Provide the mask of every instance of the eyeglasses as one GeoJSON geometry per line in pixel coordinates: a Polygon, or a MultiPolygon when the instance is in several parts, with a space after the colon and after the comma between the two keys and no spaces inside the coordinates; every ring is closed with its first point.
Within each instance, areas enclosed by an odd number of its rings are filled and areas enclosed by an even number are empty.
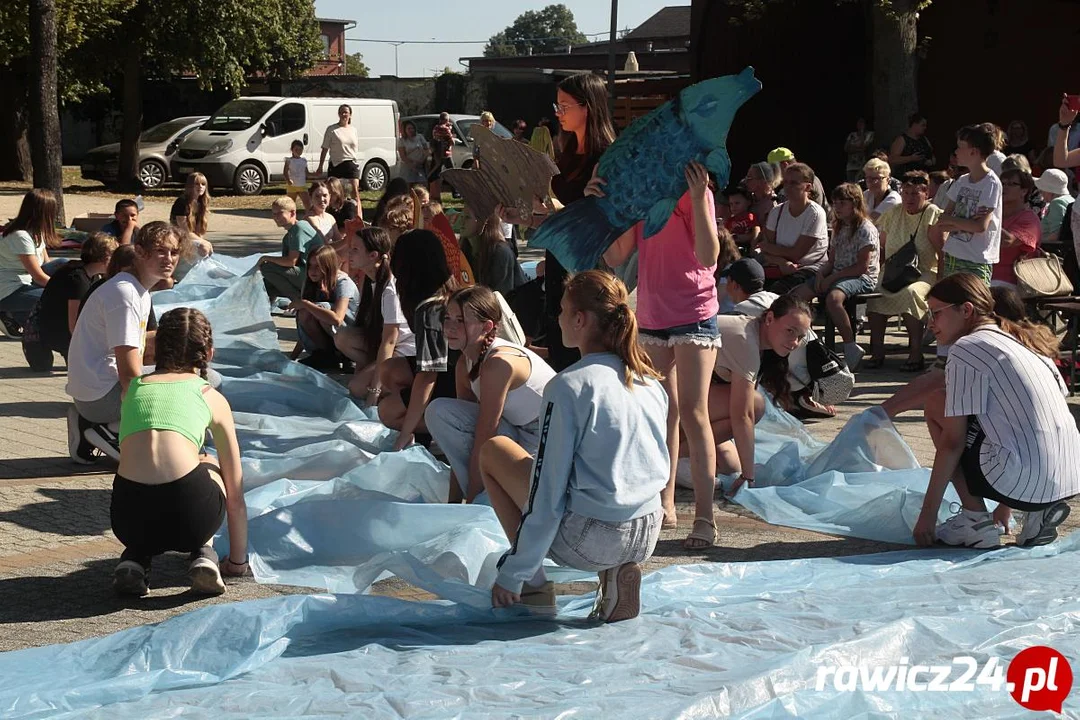
{"type": "Polygon", "coordinates": [[[1006,181],[1001,183],[1003,187],[1021,187],[1023,184],[1018,181],[1006,181]]]}
{"type": "Polygon", "coordinates": [[[935,315],[946,309],[953,307],[957,304],[952,302],[951,304],[945,305],[941,307],[936,310],[932,307],[928,307],[928,317],[930,322],[933,323],[935,320],[935,315]]]}
{"type": "Polygon", "coordinates": [[[868,175],[864,178],[868,182],[878,182],[886,179],[886,176],[875,176],[868,175]]]}
{"type": "Polygon", "coordinates": [[[583,104],[579,103],[572,104],[566,105],[568,104],[553,103],[553,110],[556,115],[560,115],[564,114],[569,110],[574,107],[583,107],[583,104]]]}

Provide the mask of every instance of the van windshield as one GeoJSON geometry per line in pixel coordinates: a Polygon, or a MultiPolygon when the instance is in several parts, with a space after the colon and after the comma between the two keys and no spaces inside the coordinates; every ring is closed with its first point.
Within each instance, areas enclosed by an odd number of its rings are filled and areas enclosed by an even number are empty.
{"type": "Polygon", "coordinates": [[[273,100],[238,99],[229,102],[214,113],[201,128],[202,130],[219,131],[228,131],[243,130],[251,127],[257,122],[277,103],[273,100]]]}
{"type": "Polygon", "coordinates": [[[191,119],[179,119],[162,123],[154,126],[144,131],[140,134],[139,141],[143,143],[163,143],[192,123],[191,119]]]}

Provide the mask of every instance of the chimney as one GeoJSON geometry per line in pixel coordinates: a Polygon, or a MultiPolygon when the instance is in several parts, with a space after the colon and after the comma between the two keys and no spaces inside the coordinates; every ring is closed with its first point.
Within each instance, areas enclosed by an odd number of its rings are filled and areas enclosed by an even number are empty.
{"type": "Polygon", "coordinates": [[[631,50],[627,55],[624,67],[624,71],[630,73],[635,73],[639,71],[639,66],[635,52],[631,50]]]}

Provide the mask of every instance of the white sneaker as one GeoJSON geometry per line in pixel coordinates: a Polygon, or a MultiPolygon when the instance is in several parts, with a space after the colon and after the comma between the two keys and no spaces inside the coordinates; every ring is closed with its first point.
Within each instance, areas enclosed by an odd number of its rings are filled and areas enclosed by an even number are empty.
{"type": "Polygon", "coordinates": [[[68,408],[67,415],[67,429],[70,460],[78,464],[90,465],[95,463],[94,448],[84,435],[84,431],[91,425],[79,415],[76,409],[73,405],[68,408]]]}
{"type": "Polygon", "coordinates": [[[205,548],[201,551],[193,554],[189,567],[188,575],[191,581],[191,590],[196,593],[210,595],[219,595],[225,593],[226,587],[222,579],[215,554],[211,548],[205,548]]]}
{"type": "Polygon", "coordinates": [[[962,509],[959,513],[936,527],[936,534],[938,541],[948,545],[985,549],[1000,547],[1000,536],[995,522],[990,512],[979,512],[962,509]]]}
{"type": "Polygon", "coordinates": [[[637,563],[627,563],[615,568],[611,568],[600,573],[597,597],[590,619],[597,619],[608,623],[631,619],[638,616],[640,609],[640,588],[642,575],[641,566],[637,563]]]}
{"type": "Polygon", "coordinates": [[[1066,502],[1060,501],[1047,508],[1037,511],[1025,512],[1022,529],[1016,540],[1016,545],[1022,547],[1032,547],[1048,544],[1054,541],[1058,535],[1056,528],[1067,518],[1070,512],[1070,507],[1066,502]]]}
{"type": "Polygon", "coordinates": [[[119,434],[108,425],[102,424],[93,424],[83,432],[87,441],[106,456],[118,463],[120,459],[119,434]]]}

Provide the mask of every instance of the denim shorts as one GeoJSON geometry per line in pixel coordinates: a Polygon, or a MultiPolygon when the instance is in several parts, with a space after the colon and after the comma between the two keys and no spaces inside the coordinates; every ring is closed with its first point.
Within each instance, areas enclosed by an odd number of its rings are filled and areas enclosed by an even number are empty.
{"type": "MultiPolygon", "coordinates": [[[[829,287],[828,291],[839,290],[844,293],[845,297],[849,298],[855,295],[870,293],[876,291],[876,283],[871,281],[865,276],[860,276],[856,278],[847,278],[836,281],[829,287]]],[[[817,279],[816,276],[809,279],[805,284],[813,290],[817,279]]]]}
{"type": "Polygon", "coordinates": [[[631,520],[622,522],[608,522],[576,514],[568,510],[564,514],[557,532],[547,556],[561,566],[592,572],[598,572],[632,562],[641,563],[652,555],[659,537],[663,510],[631,520]]]}
{"type": "Polygon", "coordinates": [[[706,347],[716,347],[720,345],[718,328],[715,315],[706,319],[696,322],[659,330],[639,328],[639,343],[646,344],[671,346],[679,344],[694,344],[706,347]]]}

